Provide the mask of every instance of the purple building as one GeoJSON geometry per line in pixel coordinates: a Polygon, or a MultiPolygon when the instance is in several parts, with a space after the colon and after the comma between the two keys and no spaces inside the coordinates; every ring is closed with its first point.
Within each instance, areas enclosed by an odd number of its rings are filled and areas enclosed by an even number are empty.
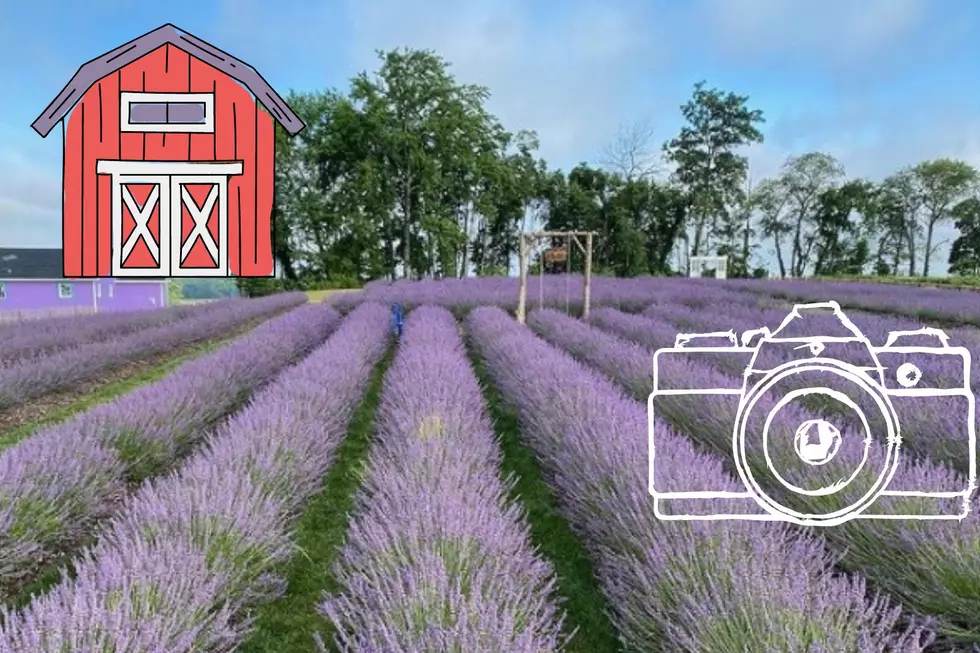
{"type": "Polygon", "coordinates": [[[63,262],[62,249],[24,249],[0,248],[0,318],[112,311],[122,311],[161,308],[167,304],[167,283],[165,279],[67,279],[62,276],[63,262]]]}

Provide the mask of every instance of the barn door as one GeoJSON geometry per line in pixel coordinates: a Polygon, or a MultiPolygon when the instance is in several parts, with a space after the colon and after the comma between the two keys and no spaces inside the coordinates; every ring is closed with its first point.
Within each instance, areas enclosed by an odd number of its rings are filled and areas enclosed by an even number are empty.
{"type": "Polygon", "coordinates": [[[170,272],[169,242],[171,233],[167,226],[171,194],[168,177],[138,176],[119,175],[112,188],[112,276],[168,276],[170,272]]]}
{"type": "Polygon", "coordinates": [[[195,277],[210,276],[227,276],[228,270],[227,205],[227,176],[173,176],[171,180],[171,275],[195,277]]]}

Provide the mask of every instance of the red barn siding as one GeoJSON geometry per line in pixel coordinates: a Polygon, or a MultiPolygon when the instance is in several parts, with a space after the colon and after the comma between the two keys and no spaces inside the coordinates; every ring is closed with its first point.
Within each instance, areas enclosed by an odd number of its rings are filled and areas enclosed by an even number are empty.
{"type": "Polygon", "coordinates": [[[103,143],[103,123],[104,113],[100,102],[101,86],[96,84],[94,96],[86,101],[84,121],[82,131],[83,148],[82,161],[83,185],[82,220],[82,275],[97,274],[98,264],[97,257],[99,200],[98,195],[98,181],[96,171],[96,162],[106,148],[103,143]]]}
{"type": "Polygon", "coordinates": [[[65,127],[66,123],[70,127],[75,120],[81,123],[84,103],[74,109],[69,118],[63,124],[63,140],[64,144],[63,159],[63,237],[65,248],[63,273],[67,279],[82,276],[82,255],[81,251],[82,233],[81,209],[82,205],[82,164],[80,155],[82,148],[82,130],[79,124],[70,129],[65,127]]]}
{"type": "MultiPolygon", "coordinates": [[[[120,146],[119,114],[120,110],[119,89],[119,76],[112,73],[96,84],[100,91],[101,130],[99,158],[110,159],[118,159],[120,146]]],[[[111,275],[111,245],[112,220],[111,193],[112,195],[111,176],[96,174],[97,220],[97,232],[101,237],[97,239],[97,264],[96,275],[104,277],[111,275]]]]}
{"type": "MultiPolygon", "coordinates": [[[[190,92],[190,56],[179,48],[167,44],[137,61],[142,63],[146,76],[146,92],[190,92]]],[[[178,133],[145,134],[146,148],[145,159],[165,161],[189,161],[190,135],[178,133]]]]}
{"type": "Polygon", "coordinates": [[[96,174],[97,160],[224,161],[243,161],[243,174],[230,177],[228,185],[228,261],[232,274],[247,276],[272,275],[271,230],[259,224],[258,216],[271,216],[273,197],[275,132],[274,121],[247,89],[229,76],[171,44],[165,44],[97,82],[84,95],[67,120],[64,138],[64,229],[66,248],[66,276],[111,276],[111,177],[96,174]],[[194,134],[121,132],[119,92],[214,92],[214,134],[194,134]],[[78,251],[67,249],[75,243],[78,251]]]}
{"type": "MultiPolygon", "coordinates": [[[[273,119],[259,102],[257,114],[256,190],[255,205],[258,216],[272,216],[274,189],[275,142],[275,124],[273,119]]],[[[255,236],[255,266],[252,271],[255,276],[272,275],[274,268],[271,234],[271,221],[267,228],[261,224],[255,236]]]]}
{"type": "MultiPolygon", "coordinates": [[[[145,73],[141,65],[141,58],[116,72],[120,92],[142,92],[144,88],[145,73]]],[[[124,160],[144,160],[145,148],[145,135],[140,132],[125,132],[119,131],[120,152],[119,159],[124,160]]]]}
{"type": "MultiPolygon", "coordinates": [[[[189,57],[190,92],[197,93],[213,93],[217,95],[218,79],[224,77],[223,73],[208,64],[193,57],[189,57]]],[[[218,160],[215,133],[192,133],[190,137],[190,147],[189,160],[194,161],[209,161],[218,160]]],[[[218,116],[217,112],[219,104],[216,104],[216,131],[218,127],[217,120],[218,116]]]]}
{"type": "Polygon", "coordinates": [[[119,159],[118,84],[114,74],[93,85],[85,94],[68,118],[65,136],[64,169],[64,214],[65,244],[77,248],[66,256],[65,276],[108,276],[111,272],[111,244],[108,238],[100,238],[102,233],[111,234],[111,187],[108,180],[100,180],[95,168],[97,159],[119,159]]]}
{"type": "Polygon", "coordinates": [[[240,246],[238,267],[236,273],[246,277],[252,274],[254,254],[255,222],[255,209],[254,202],[255,190],[256,122],[256,102],[250,95],[247,99],[243,98],[234,104],[234,115],[238,138],[235,144],[236,158],[243,160],[243,174],[231,180],[228,193],[235,198],[228,204],[236,210],[230,215],[237,215],[238,238],[229,242],[238,242],[240,246]]]}

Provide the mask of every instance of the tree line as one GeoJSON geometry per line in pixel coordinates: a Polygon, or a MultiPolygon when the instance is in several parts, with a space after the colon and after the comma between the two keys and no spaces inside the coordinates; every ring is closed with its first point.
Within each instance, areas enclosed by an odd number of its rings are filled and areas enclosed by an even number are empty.
{"type": "MultiPolygon", "coordinates": [[[[624,276],[684,272],[688,256],[727,255],[730,277],[764,276],[795,277],[844,274],[927,275],[940,242],[936,228],[949,222],[957,230],[949,255],[950,271],[964,276],[980,274],[980,174],[964,161],[942,158],[903,168],[881,181],[849,178],[840,162],[826,152],[809,152],[787,158],[778,175],[750,184],[746,147],[763,141],[764,112],[750,107],[748,97],[697,84],[681,111],[684,123],[678,134],[657,149],[651,128],[642,122],[623,130],[597,164],[581,163],[568,172],[552,169],[538,154],[538,136],[531,130],[509,131],[486,109],[489,89],[455,80],[446,61],[432,51],[396,50],[380,53],[378,70],[357,75],[345,91],[292,92],[287,100],[308,126],[294,139],[278,130],[274,242],[275,256],[287,285],[358,285],[366,280],[504,274],[515,265],[520,233],[531,228],[595,231],[593,268],[597,273],[624,276]],[[774,261],[774,270],[759,262],[774,261]]],[[[572,256],[571,269],[581,270],[582,259],[572,256]]]]}

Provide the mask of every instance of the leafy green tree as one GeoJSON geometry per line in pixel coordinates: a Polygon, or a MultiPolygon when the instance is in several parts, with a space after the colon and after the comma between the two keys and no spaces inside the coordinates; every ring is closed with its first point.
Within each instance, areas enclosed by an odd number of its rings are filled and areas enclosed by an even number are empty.
{"type": "Polygon", "coordinates": [[[377,164],[395,188],[395,217],[389,217],[386,233],[394,235],[393,221],[398,223],[405,277],[412,278],[427,270],[431,272],[438,262],[453,260],[442,251],[448,249],[454,253],[465,243],[466,234],[459,223],[473,197],[481,154],[493,149],[492,141],[501,134],[496,122],[483,108],[489,92],[484,87],[457,83],[448,70],[448,63],[431,51],[396,50],[379,54],[381,65],[376,75],[360,74],[352,83],[351,98],[376,120],[377,128],[375,135],[379,147],[377,164]]]}
{"type": "Polygon", "coordinates": [[[757,231],[753,224],[754,209],[751,189],[748,189],[735,206],[729,207],[725,214],[718,224],[718,236],[721,242],[715,251],[718,255],[728,257],[727,276],[731,278],[747,278],[750,274],[750,260],[758,245],[753,241],[757,231]]]}
{"type": "Polygon", "coordinates": [[[486,155],[481,161],[481,180],[474,206],[477,223],[477,232],[473,248],[472,263],[478,274],[483,274],[486,267],[508,270],[518,250],[518,233],[526,230],[529,214],[533,213],[539,203],[546,173],[546,164],[540,160],[535,160],[534,153],[538,146],[537,136],[532,132],[522,131],[512,137],[502,139],[503,151],[486,155]]]}
{"type": "Polygon", "coordinates": [[[892,260],[892,270],[895,275],[903,263],[908,260],[908,275],[915,276],[917,272],[917,244],[923,230],[918,218],[924,202],[924,194],[917,175],[909,168],[902,168],[882,181],[880,202],[883,213],[883,227],[893,235],[892,260]]]}
{"type": "Polygon", "coordinates": [[[290,199],[297,215],[290,221],[294,227],[294,235],[302,244],[300,253],[306,277],[321,279],[351,278],[361,281],[379,276],[392,261],[383,259],[383,249],[379,247],[383,219],[393,200],[393,186],[380,174],[373,156],[379,126],[370,114],[359,111],[347,97],[334,91],[300,98],[300,103],[310,115],[307,138],[302,141],[304,168],[295,171],[290,199]]]}
{"type": "Polygon", "coordinates": [[[948,262],[951,273],[966,276],[973,276],[980,275],[980,200],[976,197],[970,197],[957,204],[950,212],[952,218],[959,233],[958,237],[953,241],[948,262]]]}
{"type": "Polygon", "coordinates": [[[819,152],[811,152],[798,156],[790,156],[784,164],[780,176],[780,186],[785,194],[792,227],[790,261],[790,272],[795,277],[802,277],[807,271],[816,237],[814,231],[820,227],[814,215],[814,211],[821,193],[837,186],[845,176],[843,166],[832,156],[819,152]]]}
{"type": "Polygon", "coordinates": [[[694,234],[691,255],[700,255],[712,235],[718,218],[726,211],[726,207],[738,204],[743,193],[748,167],[747,157],[736,153],[738,149],[753,143],[762,143],[763,137],[757,126],[764,122],[762,111],[747,108],[748,97],[705,88],[705,81],[695,84],[692,98],[680,108],[686,122],[678,135],[664,145],[665,158],[675,165],[674,179],[688,194],[691,200],[690,213],[694,234]]]}
{"type": "MultiPolygon", "coordinates": [[[[583,162],[566,172],[551,170],[537,154],[539,144],[533,131],[509,131],[485,109],[489,89],[457,82],[444,59],[427,50],[380,51],[378,70],[357,75],[346,89],[291,94],[288,101],[309,126],[294,139],[278,131],[273,241],[275,257],[284,280],[241,280],[242,291],[254,295],[282,288],[352,285],[379,278],[505,274],[514,265],[519,233],[537,225],[556,230],[595,231],[593,270],[598,274],[628,276],[671,273],[670,257],[681,239],[689,255],[720,254],[729,257],[729,276],[755,276],[767,272],[749,262],[764,242],[771,241],[780,276],[855,274],[870,268],[876,274],[907,272],[929,274],[937,225],[952,221],[959,232],[950,255],[951,269],[963,275],[976,270],[979,204],[974,195],[978,173],[964,162],[941,158],[898,170],[879,184],[846,179],[842,166],[829,153],[811,152],[788,158],[779,175],[749,189],[746,185],[748,163],[741,148],[761,141],[762,112],[748,108],[748,98],[699,85],[681,109],[685,125],[662,149],[674,169],[669,182],[655,179],[657,163],[649,146],[655,126],[644,121],[622,130],[604,154],[603,169],[583,162]]],[[[573,248],[572,271],[582,272],[583,257],[573,248]]]]}
{"type": "Polygon", "coordinates": [[[912,173],[917,180],[922,193],[923,224],[926,235],[923,269],[923,276],[929,276],[930,260],[934,253],[933,238],[936,225],[950,221],[952,208],[977,186],[978,174],[973,167],[962,161],[944,158],[934,160],[922,162],[912,168],[912,173]]]}
{"type": "Polygon", "coordinates": [[[872,197],[873,185],[862,180],[852,180],[838,187],[825,188],[816,198],[813,209],[813,221],[816,226],[813,242],[815,251],[814,275],[861,274],[869,258],[868,240],[862,232],[862,225],[858,217],[864,213],[872,197]]]}
{"type": "Polygon", "coordinates": [[[760,214],[759,226],[762,237],[773,239],[774,247],[773,251],[777,262],[780,278],[786,278],[787,268],[783,246],[792,231],[787,214],[788,194],[781,178],[770,178],[762,181],[752,192],[748,199],[748,207],[760,214]]]}

